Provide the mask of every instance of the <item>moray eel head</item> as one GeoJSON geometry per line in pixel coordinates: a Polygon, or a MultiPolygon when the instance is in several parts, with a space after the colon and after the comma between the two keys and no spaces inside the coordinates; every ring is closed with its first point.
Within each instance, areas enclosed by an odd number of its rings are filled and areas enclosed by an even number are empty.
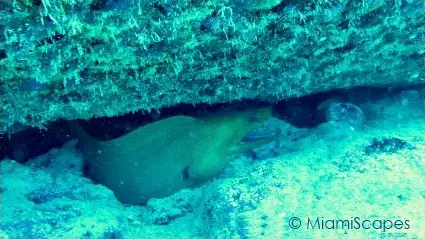
{"type": "Polygon", "coordinates": [[[230,160],[230,154],[237,152],[238,144],[245,134],[254,127],[256,123],[270,116],[270,109],[261,109],[219,114],[200,119],[184,116],[176,116],[157,121],[139,128],[121,137],[107,141],[98,141],[91,137],[79,125],[73,125],[88,169],[88,176],[96,182],[104,185],[113,191],[115,195],[122,203],[131,204],[145,204],[149,199],[168,196],[181,189],[195,186],[212,178],[221,169],[227,165],[230,160]]]}
{"type": "Polygon", "coordinates": [[[260,123],[271,116],[271,108],[257,108],[244,111],[234,112],[228,112],[208,117],[207,119],[204,119],[205,126],[205,130],[209,132],[209,137],[205,137],[205,142],[209,145],[205,150],[202,156],[195,160],[189,169],[189,177],[195,180],[202,182],[211,178],[229,163],[233,155],[252,148],[258,147],[275,139],[276,138],[270,138],[256,142],[241,144],[241,140],[248,132],[257,127],[259,127],[260,123]]]}

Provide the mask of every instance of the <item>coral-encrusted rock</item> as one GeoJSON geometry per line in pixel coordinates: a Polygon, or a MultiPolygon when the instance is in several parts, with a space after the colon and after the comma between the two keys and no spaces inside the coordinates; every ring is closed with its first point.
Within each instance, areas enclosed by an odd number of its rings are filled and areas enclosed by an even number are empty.
{"type": "Polygon", "coordinates": [[[318,108],[318,117],[320,121],[329,122],[334,122],[338,123],[345,124],[354,129],[362,129],[366,120],[365,114],[361,108],[351,103],[337,102],[328,102],[321,103],[318,108]]]}
{"type": "Polygon", "coordinates": [[[317,1],[241,0],[223,1],[215,0],[201,1],[177,0],[139,1],[72,1],[50,0],[40,1],[42,6],[25,13],[23,9],[10,10],[11,6],[0,5],[0,106],[2,113],[0,120],[0,132],[9,132],[19,130],[26,126],[42,126],[47,122],[59,119],[91,118],[95,116],[113,116],[140,110],[150,110],[182,103],[212,103],[227,102],[240,99],[258,99],[271,101],[337,89],[361,86],[402,86],[424,82],[423,5],[422,1],[317,1]]]}

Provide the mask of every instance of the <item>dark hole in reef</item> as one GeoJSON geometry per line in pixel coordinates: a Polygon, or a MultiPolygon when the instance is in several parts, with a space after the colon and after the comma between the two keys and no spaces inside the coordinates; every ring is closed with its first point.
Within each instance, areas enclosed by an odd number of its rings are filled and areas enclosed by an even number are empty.
{"type": "Polygon", "coordinates": [[[90,10],[92,10],[96,11],[101,10],[105,8],[108,2],[108,0],[93,0],[90,5],[90,10]]]}
{"type": "Polygon", "coordinates": [[[157,2],[156,1],[153,5],[153,7],[159,11],[162,15],[167,16],[168,14],[168,12],[166,8],[157,2]]]}
{"type": "MultiPolygon", "coordinates": [[[[198,116],[202,116],[214,113],[223,110],[242,110],[247,108],[258,107],[269,105],[269,103],[256,100],[246,100],[244,101],[235,101],[230,103],[214,104],[213,105],[204,103],[195,105],[191,104],[181,104],[174,106],[148,112],[142,110],[137,112],[115,117],[103,117],[95,118],[86,121],[78,120],[88,133],[99,140],[109,140],[123,135],[145,124],[161,119],[177,115],[198,116]]],[[[288,122],[297,127],[314,127],[321,123],[317,114],[316,109],[319,104],[325,100],[336,97],[339,97],[345,101],[355,104],[360,104],[368,100],[377,100],[387,95],[391,95],[404,89],[372,88],[359,87],[348,90],[338,90],[296,98],[292,98],[279,101],[273,104],[273,111],[274,116],[288,122]]],[[[0,161],[6,157],[17,161],[23,163],[46,153],[53,148],[62,147],[63,144],[74,138],[72,135],[69,122],[64,120],[58,120],[46,126],[46,129],[41,129],[28,127],[16,133],[8,134],[0,134],[0,161]]],[[[423,85],[411,86],[412,89],[423,88],[423,85]]]]}
{"type": "MultiPolygon", "coordinates": [[[[264,106],[268,103],[256,101],[235,101],[235,102],[219,104],[199,104],[195,105],[191,104],[180,104],[174,107],[163,108],[157,111],[155,110],[148,112],[142,110],[137,112],[115,117],[104,117],[94,118],[90,120],[77,120],[88,133],[99,140],[109,140],[123,135],[141,126],[159,119],[165,118],[177,115],[200,116],[214,113],[218,111],[231,109],[236,110],[242,110],[246,108],[264,106]]],[[[24,163],[46,153],[53,148],[58,148],[63,146],[63,144],[74,138],[70,128],[70,122],[63,120],[58,120],[46,126],[46,129],[42,129],[29,127],[28,128],[13,134],[0,134],[0,161],[6,157],[24,163]]]]}
{"type": "Polygon", "coordinates": [[[316,121],[316,109],[319,103],[330,97],[324,94],[314,94],[304,97],[291,98],[280,101],[274,105],[274,109],[277,117],[288,122],[297,127],[303,128],[308,127],[315,127],[320,123],[316,121]]]}
{"type": "Polygon", "coordinates": [[[348,53],[355,49],[356,45],[352,43],[347,43],[347,44],[341,47],[335,48],[333,51],[336,53],[348,53]]]}
{"type": "Polygon", "coordinates": [[[187,168],[184,168],[182,172],[182,176],[183,180],[188,180],[189,178],[189,167],[185,167],[187,168]]]}
{"type": "Polygon", "coordinates": [[[230,110],[242,110],[247,108],[264,106],[269,105],[265,102],[259,101],[235,101],[230,103],[214,104],[210,104],[202,103],[194,105],[192,104],[180,104],[173,107],[169,107],[158,110],[154,110],[150,112],[142,111],[131,113],[116,117],[102,117],[96,118],[86,121],[79,120],[79,122],[86,130],[92,136],[100,140],[108,140],[119,137],[141,126],[155,121],[161,119],[179,115],[183,115],[195,117],[199,116],[203,116],[216,113],[216,112],[230,110]]]}
{"type": "MultiPolygon", "coordinates": [[[[88,177],[89,179],[90,177],[90,169],[89,164],[88,166],[85,162],[83,165],[82,171],[84,176],[88,177]]],[[[92,179],[94,182],[93,178],[92,179]]]]}
{"type": "Polygon", "coordinates": [[[35,6],[41,6],[42,4],[42,0],[32,0],[32,2],[34,5],[35,6]]]}
{"type": "Polygon", "coordinates": [[[49,44],[54,44],[56,40],[57,41],[58,41],[64,38],[66,34],[63,34],[56,32],[54,35],[47,37],[44,38],[39,41],[36,45],[38,47],[43,46],[49,44]]]}
{"type": "Polygon", "coordinates": [[[0,62],[2,59],[6,59],[7,57],[6,50],[4,49],[0,49],[0,62]]]}
{"type": "Polygon", "coordinates": [[[349,20],[345,20],[340,22],[337,24],[338,27],[342,29],[347,30],[349,26],[349,20]]]}
{"type": "Polygon", "coordinates": [[[424,53],[420,53],[417,52],[413,53],[409,55],[408,56],[409,59],[418,60],[425,58],[424,57],[424,53]]]}
{"type": "Polygon", "coordinates": [[[5,139],[6,135],[0,134],[0,160],[6,157],[5,145],[6,139],[6,137],[5,139]]]}
{"type": "Polygon", "coordinates": [[[24,163],[30,160],[46,153],[52,149],[60,147],[72,138],[66,128],[67,122],[62,120],[50,124],[46,130],[37,128],[30,127],[19,132],[11,134],[6,134],[0,135],[0,145],[5,146],[0,148],[0,161],[5,157],[16,160],[17,162],[24,163]]]}
{"type": "Polygon", "coordinates": [[[104,44],[104,41],[101,39],[92,39],[90,42],[90,44],[91,46],[95,46],[99,45],[104,44]]]}

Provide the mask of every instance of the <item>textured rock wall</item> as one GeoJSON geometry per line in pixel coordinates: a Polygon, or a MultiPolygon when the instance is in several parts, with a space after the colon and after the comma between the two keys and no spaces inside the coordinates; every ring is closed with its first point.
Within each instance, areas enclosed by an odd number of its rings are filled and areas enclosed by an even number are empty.
{"type": "Polygon", "coordinates": [[[40,0],[1,0],[0,6],[0,87],[2,116],[0,120],[0,132],[12,132],[24,126],[39,126],[59,118],[71,119],[118,115],[143,109],[150,110],[182,103],[216,103],[246,98],[270,101],[334,89],[358,86],[376,86],[417,84],[423,82],[424,52],[424,18],[423,1],[409,0],[365,0],[361,1],[323,0],[319,1],[273,0],[235,0],[231,1],[169,0],[148,1],[138,0],[113,1],[109,0],[40,0]]]}

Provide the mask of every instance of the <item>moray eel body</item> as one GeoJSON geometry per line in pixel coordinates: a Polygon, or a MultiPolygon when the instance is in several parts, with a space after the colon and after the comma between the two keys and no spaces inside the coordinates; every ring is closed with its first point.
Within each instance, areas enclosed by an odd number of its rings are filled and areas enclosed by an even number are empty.
{"type": "Polygon", "coordinates": [[[200,119],[184,116],[176,116],[157,121],[139,128],[121,137],[107,141],[98,141],[91,137],[79,125],[74,125],[80,147],[88,169],[88,176],[97,182],[104,185],[113,191],[115,195],[123,204],[144,204],[151,198],[158,198],[170,195],[181,189],[195,186],[211,178],[221,169],[226,166],[230,159],[229,154],[239,151],[238,144],[245,134],[255,126],[254,121],[260,121],[270,116],[272,110],[262,108],[248,111],[228,113],[200,119]]]}

